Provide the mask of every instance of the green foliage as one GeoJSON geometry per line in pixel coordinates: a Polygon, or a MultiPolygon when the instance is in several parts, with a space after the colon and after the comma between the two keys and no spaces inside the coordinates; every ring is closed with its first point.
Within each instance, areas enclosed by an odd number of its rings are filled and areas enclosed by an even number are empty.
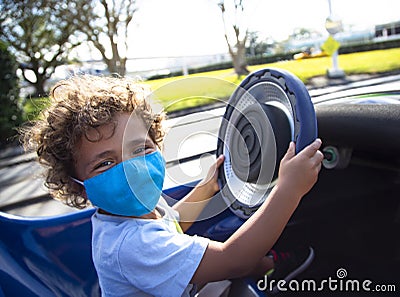
{"type": "Polygon", "coordinates": [[[50,102],[49,97],[38,97],[34,98],[29,98],[25,100],[24,107],[24,120],[27,121],[33,121],[37,119],[40,115],[41,111],[45,109],[49,104],[50,102]]]}
{"type": "Polygon", "coordinates": [[[0,5],[0,38],[7,43],[15,54],[18,61],[23,72],[24,79],[36,89],[34,96],[45,95],[44,84],[54,72],[56,67],[67,63],[70,50],[74,47],[80,44],[82,40],[77,36],[72,35],[78,30],[77,16],[84,16],[89,7],[84,0],[77,0],[73,2],[68,0],[39,0],[35,1],[27,0],[1,0],[0,5]],[[24,74],[29,73],[34,75],[34,79],[24,74]]]}
{"type": "Polygon", "coordinates": [[[16,74],[17,64],[13,55],[8,50],[6,45],[0,41],[0,107],[0,146],[3,146],[13,141],[16,132],[15,128],[21,124],[23,120],[22,113],[22,109],[19,103],[19,94],[18,79],[16,74]]]}

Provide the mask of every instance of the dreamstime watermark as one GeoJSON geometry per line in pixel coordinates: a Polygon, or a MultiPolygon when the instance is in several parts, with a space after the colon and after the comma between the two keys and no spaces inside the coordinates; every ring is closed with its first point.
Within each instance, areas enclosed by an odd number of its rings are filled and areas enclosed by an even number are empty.
{"type": "Polygon", "coordinates": [[[369,279],[360,280],[347,278],[348,274],[346,269],[340,267],[336,272],[336,277],[330,277],[318,281],[314,280],[306,279],[300,281],[295,279],[289,280],[289,281],[282,279],[281,280],[269,279],[267,275],[262,279],[257,282],[257,288],[262,291],[289,292],[316,292],[320,291],[343,292],[396,292],[396,284],[375,284],[369,279]]]}

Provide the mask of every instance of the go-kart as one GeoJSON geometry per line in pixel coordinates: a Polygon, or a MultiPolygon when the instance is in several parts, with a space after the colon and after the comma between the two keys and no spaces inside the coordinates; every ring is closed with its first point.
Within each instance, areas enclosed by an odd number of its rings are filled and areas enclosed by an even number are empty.
{"type": "MultiPolygon", "coordinates": [[[[304,85],[292,74],[276,69],[264,69],[248,75],[232,95],[219,117],[218,142],[211,154],[225,154],[226,160],[219,173],[221,189],[204,211],[202,218],[189,229],[188,233],[209,237],[216,240],[225,240],[250,217],[265,200],[276,182],[278,164],[290,141],[295,140],[298,152],[318,136],[323,140],[322,150],[325,156],[318,182],[303,199],[275,246],[276,250],[288,250],[303,246],[312,246],[315,252],[315,259],[309,268],[291,283],[282,284],[278,293],[286,293],[325,296],[335,294],[339,296],[383,293],[387,296],[395,296],[400,289],[399,277],[400,269],[400,91],[348,95],[332,94],[311,98],[304,85]],[[236,162],[243,150],[247,152],[248,161],[241,165],[236,162]],[[264,172],[260,165],[266,163],[270,169],[264,172]],[[272,161],[262,156],[273,155],[272,161]]],[[[91,208],[61,215],[44,217],[25,217],[0,212],[0,296],[100,296],[98,281],[91,257],[91,217],[95,210],[91,208]]],[[[242,279],[229,282],[229,296],[269,296],[261,281],[242,279]]],[[[167,201],[178,200],[185,196],[198,181],[197,180],[164,189],[163,194],[167,201]]],[[[194,158],[186,158],[176,163],[189,162],[194,158]]]]}

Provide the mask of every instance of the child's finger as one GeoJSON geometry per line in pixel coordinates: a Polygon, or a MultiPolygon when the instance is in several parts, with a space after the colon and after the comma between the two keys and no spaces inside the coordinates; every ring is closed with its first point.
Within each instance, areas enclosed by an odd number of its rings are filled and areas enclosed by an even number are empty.
{"type": "Polygon", "coordinates": [[[213,166],[214,168],[214,172],[215,170],[214,174],[217,179],[218,176],[218,171],[219,167],[223,164],[224,160],[224,155],[220,155],[216,160],[213,166]]]}
{"type": "Polygon", "coordinates": [[[323,153],[319,150],[317,150],[312,158],[315,159],[316,163],[321,163],[323,161],[324,157],[323,153]]]}
{"type": "Polygon", "coordinates": [[[218,178],[218,169],[224,161],[224,155],[219,155],[217,159],[215,161],[211,166],[209,169],[209,171],[206,179],[208,180],[213,177],[216,179],[218,178]]]}
{"type": "Polygon", "coordinates": [[[217,159],[216,160],[216,167],[219,168],[219,166],[223,163],[225,158],[224,155],[219,155],[217,159]]]}
{"type": "Polygon", "coordinates": [[[286,153],[283,158],[284,159],[290,159],[295,156],[295,144],[292,140],[289,145],[289,147],[286,153]]]}
{"type": "Polygon", "coordinates": [[[324,157],[323,153],[319,150],[317,150],[315,154],[311,159],[314,164],[314,168],[316,168],[318,172],[321,170],[322,166],[322,162],[324,158],[324,157]]]}
{"type": "Polygon", "coordinates": [[[310,158],[314,156],[317,151],[318,151],[322,144],[322,143],[321,139],[317,138],[316,140],[306,147],[301,151],[299,153],[307,156],[310,158]]]}

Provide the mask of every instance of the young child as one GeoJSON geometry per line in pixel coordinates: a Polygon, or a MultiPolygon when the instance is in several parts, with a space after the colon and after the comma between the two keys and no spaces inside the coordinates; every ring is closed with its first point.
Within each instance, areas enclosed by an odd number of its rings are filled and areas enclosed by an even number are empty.
{"type": "Polygon", "coordinates": [[[317,180],[323,156],[319,149],[322,142],[318,139],[295,156],[295,144],[291,143],[287,152],[281,162],[278,182],[264,204],[224,243],[197,236],[183,234],[196,219],[210,198],[219,190],[217,179],[217,169],[223,162],[223,156],[218,157],[205,178],[187,196],[171,207],[160,197],[165,173],[165,162],[160,152],[164,133],[162,128],[163,114],[153,114],[146,98],[150,93],[144,87],[126,78],[101,77],[85,75],[74,77],[56,84],[51,92],[51,104],[44,114],[43,119],[37,122],[24,134],[25,146],[36,149],[40,162],[48,167],[46,184],[55,198],[74,207],[83,208],[91,204],[98,208],[93,217],[92,254],[103,296],[192,296],[196,291],[196,286],[219,280],[231,279],[249,275],[262,275],[274,268],[278,269],[275,259],[266,255],[275,243],[304,194],[308,192],[317,180]]]}

